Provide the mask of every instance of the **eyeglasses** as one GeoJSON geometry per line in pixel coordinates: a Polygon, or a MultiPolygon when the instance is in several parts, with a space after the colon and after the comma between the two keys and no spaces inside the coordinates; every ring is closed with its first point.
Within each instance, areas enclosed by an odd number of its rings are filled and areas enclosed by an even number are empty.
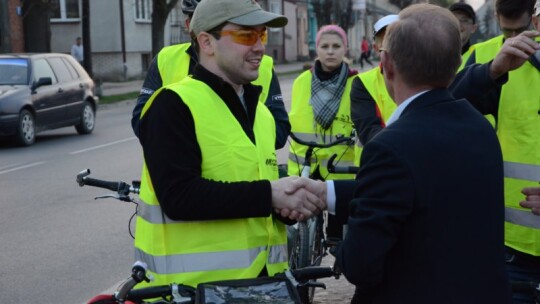
{"type": "Polygon", "coordinates": [[[461,25],[471,25],[473,24],[473,20],[464,18],[458,18],[458,22],[459,21],[461,25]]]}
{"type": "Polygon", "coordinates": [[[231,36],[232,41],[236,43],[248,46],[255,45],[259,38],[264,45],[267,41],[267,30],[259,31],[252,29],[239,29],[237,30],[223,30],[214,33],[218,33],[222,36],[231,36]]]}
{"type": "Polygon", "coordinates": [[[528,30],[530,27],[532,20],[532,18],[530,18],[526,26],[514,29],[509,29],[500,27],[500,29],[504,36],[508,38],[508,37],[512,37],[518,35],[524,31],[528,30]]]}

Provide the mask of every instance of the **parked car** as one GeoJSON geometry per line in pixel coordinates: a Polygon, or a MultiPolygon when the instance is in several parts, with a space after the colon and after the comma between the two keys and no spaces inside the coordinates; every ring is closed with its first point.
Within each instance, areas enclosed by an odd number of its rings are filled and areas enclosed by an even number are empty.
{"type": "Polygon", "coordinates": [[[94,94],[95,84],[84,69],[72,56],[58,53],[29,53],[27,54],[0,54],[0,137],[13,137],[20,145],[27,146],[34,144],[37,132],[74,125],[76,130],[79,134],[91,134],[95,127],[95,116],[99,98],[94,94]]]}

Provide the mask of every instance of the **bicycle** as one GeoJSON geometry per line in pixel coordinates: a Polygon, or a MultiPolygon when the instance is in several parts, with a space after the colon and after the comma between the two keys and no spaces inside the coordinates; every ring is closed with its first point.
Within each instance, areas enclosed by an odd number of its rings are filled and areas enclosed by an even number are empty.
{"type": "Polygon", "coordinates": [[[331,267],[309,267],[301,269],[286,271],[275,276],[251,279],[242,279],[202,283],[195,287],[174,283],[167,285],[154,286],[137,289],[132,289],[138,284],[144,281],[150,281],[151,277],[147,275],[147,266],[141,262],[136,262],[132,268],[132,273],[118,288],[112,295],[98,295],[91,299],[87,304],[112,304],[135,303],[139,304],[146,303],[158,304],[227,303],[231,301],[241,302],[243,300],[259,303],[301,303],[297,289],[315,279],[331,277],[339,278],[340,274],[331,267]]]}
{"type": "MultiPolygon", "coordinates": [[[[323,213],[304,221],[300,221],[296,224],[292,226],[288,226],[289,233],[293,235],[293,245],[290,251],[289,263],[290,269],[296,269],[311,266],[319,266],[328,248],[337,245],[337,240],[331,239],[326,239],[324,233],[324,225],[325,221],[323,213]]],[[[314,153],[315,149],[320,149],[329,148],[339,144],[346,144],[350,146],[354,145],[354,134],[351,136],[337,136],[335,140],[329,143],[319,143],[311,141],[304,141],[291,133],[290,137],[296,142],[307,147],[304,160],[302,164],[300,177],[310,178],[311,164],[311,159],[314,153]]],[[[302,299],[304,303],[311,303],[314,296],[314,288],[304,288],[299,291],[302,299]]],[[[336,157],[332,157],[332,162],[335,158],[336,157]]]]}
{"type": "MultiPolygon", "coordinates": [[[[132,268],[132,274],[118,289],[114,295],[104,295],[95,297],[91,303],[98,304],[130,303],[126,301],[135,301],[135,303],[146,303],[142,301],[144,300],[157,298],[172,297],[168,300],[158,300],[150,302],[154,304],[181,303],[194,303],[195,299],[196,289],[187,285],[177,284],[172,284],[165,286],[157,286],[144,288],[133,290],[133,287],[142,282],[151,280],[146,275],[146,265],[141,262],[136,262],[132,268]]],[[[131,185],[122,181],[109,181],[88,177],[91,173],[90,169],[85,169],[77,174],[76,179],[79,186],[92,186],[107,189],[117,193],[109,194],[95,197],[95,199],[110,198],[117,199],[121,201],[137,204],[136,200],[129,194],[139,194],[140,184],[138,180],[133,181],[131,185]]],[[[340,274],[329,267],[322,267],[315,269],[310,268],[299,270],[295,268],[293,277],[287,272],[281,276],[286,275],[290,280],[294,277],[301,282],[296,282],[295,289],[295,294],[297,293],[300,301],[304,303],[300,296],[302,289],[319,287],[325,288],[324,284],[315,282],[316,279],[334,276],[338,279],[340,274]]],[[[250,279],[248,280],[230,280],[238,284],[244,282],[248,283],[250,279]]],[[[137,212],[137,207],[134,215],[129,219],[130,224],[137,212]]],[[[134,237],[131,231],[131,223],[130,226],[130,234],[133,239],[134,237]]]]}

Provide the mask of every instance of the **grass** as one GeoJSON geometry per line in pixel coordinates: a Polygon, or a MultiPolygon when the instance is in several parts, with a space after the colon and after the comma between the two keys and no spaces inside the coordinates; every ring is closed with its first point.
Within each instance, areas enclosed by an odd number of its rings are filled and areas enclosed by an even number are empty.
{"type": "Polygon", "coordinates": [[[134,100],[138,98],[139,92],[137,91],[138,92],[133,92],[116,95],[106,96],[102,96],[99,101],[100,104],[108,104],[117,102],[125,100],[134,100]]]}

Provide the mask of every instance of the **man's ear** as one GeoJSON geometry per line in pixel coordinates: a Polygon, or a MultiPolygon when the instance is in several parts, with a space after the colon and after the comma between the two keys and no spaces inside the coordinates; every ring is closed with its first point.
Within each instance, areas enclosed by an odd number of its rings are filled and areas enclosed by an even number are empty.
{"type": "Polygon", "coordinates": [[[208,55],[213,55],[214,51],[215,43],[214,44],[215,38],[210,34],[205,32],[201,32],[197,37],[197,42],[199,46],[200,52],[204,53],[208,55]]]}
{"type": "Polygon", "coordinates": [[[471,33],[475,33],[476,32],[478,28],[478,24],[473,24],[473,28],[471,32],[471,33]]]}
{"type": "Polygon", "coordinates": [[[389,55],[385,50],[380,53],[381,57],[381,70],[385,77],[390,80],[394,78],[395,74],[395,66],[394,68],[393,62],[389,55]]]}

